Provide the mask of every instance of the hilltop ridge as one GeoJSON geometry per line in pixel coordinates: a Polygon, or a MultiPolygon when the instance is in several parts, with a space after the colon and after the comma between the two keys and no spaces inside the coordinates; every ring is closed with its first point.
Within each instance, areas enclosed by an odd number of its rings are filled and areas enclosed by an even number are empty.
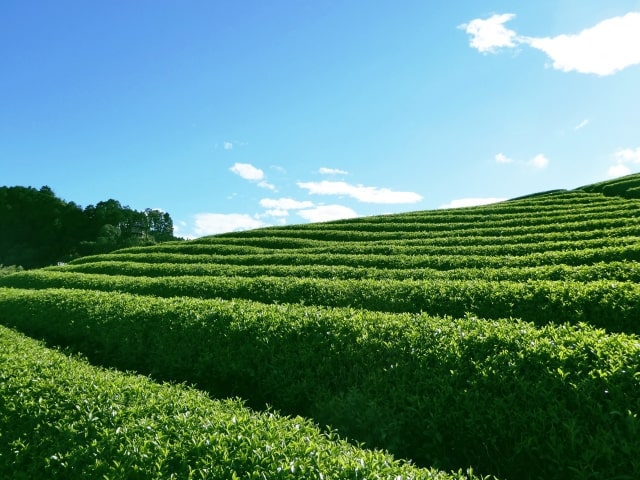
{"type": "Polygon", "coordinates": [[[636,173],[606,181],[592,184],[581,187],[576,190],[582,190],[591,193],[601,193],[606,196],[619,196],[623,198],[634,199],[640,199],[640,174],[636,173]]]}

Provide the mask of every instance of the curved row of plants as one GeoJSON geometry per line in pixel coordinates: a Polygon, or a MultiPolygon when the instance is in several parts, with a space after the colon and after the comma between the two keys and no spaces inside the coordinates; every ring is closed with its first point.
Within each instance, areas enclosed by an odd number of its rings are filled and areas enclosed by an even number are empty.
{"type": "Polygon", "coordinates": [[[97,368],[81,360],[50,349],[32,339],[0,326],[0,397],[2,401],[0,456],[0,478],[63,478],[68,480],[92,478],[158,480],[172,478],[191,479],[214,478],[220,479],[261,478],[286,479],[357,479],[361,478],[455,480],[477,478],[470,473],[448,474],[431,469],[420,469],[395,459],[386,453],[353,446],[332,432],[323,432],[308,420],[298,417],[285,417],[273,412],[260,413],[250,410],[238,399],[214,400],[201,392],[182,386],[156,383],[145,377],[97,368]]]}
{"type": "MultiPolygon", "coordinates": [[[[502,230],[500,236],[458,235],[433,236],[433,232],[425,232],[424,237],[386,239],[378,240],[378,233],[385,234],[382,230],[353,245],[372,246],[378,246],[389,245],[402,247],[432,245],[436,246],[485,245],[489,244],[500,245],[526,244],[539,242],[574,241],[579,242],[585,240],[621,237],[640,235],[640,222],[634,225],[620,226],[614,229],[595,229],[584,231],[577,231],[569,230],[562,232],[530,232],[522,235],[517,231],[505,235],[502,230]]],[[[146,248],[131,247],[126,249],[127,252],[168,252],[180,250],[180,245],[184,248],[183,252],[196,252],[203,246],[236,249],[244,247],[270,250],[277,249],[295,249],[306,250],[325,246],[328,241],[292,237],[282,237],[276,232],[272,231],[262,236],[249,238],[221,236],[204,237],[186,242],[177,243],[169,242],[146,248]]],[[[349,244],[339,246],[346,249],[349,244]]],[[[333,245],[340,245],[330,241],[333,245]]]]}
{"type": "Polygon", "coordinates": [[[361,241],[373,238],[384,240],[423,238],[450,236],[493,236],[497,237],[514,234],[545,233],[560,233],[568,231],[577,231],[588,232],[596,229],[616,229],[638,224],[638,220],[633,216],[627,215],[620,217],[608,217],[604,215],[596,219],[580,221],[547,220],[535,225],[518,225],[502,226],[492,222],[484,226],[474,226],[472,221],[455,225],[444,223],[427,226],[419,224],[403,228],[391,229],[386,226],[383,230],[379,224],[364,224],[361,229],[359,225],[352,228],[348,224],[336,225],[332,223],[322,224],[313,224],[313,228],[303,228],[299,225],[295,228],[275,227],[245,231],[231,234],[225,234],[220,238],[253,238],[273,234],[283,237],[290,237],[321,240],[346,241],[361,241]]]}
{"type": "Polygon", "coordinates": [[[506,478],[636,478],[640,473],[640,420],[636,414],[640,399],[640,353],[638,336],[606,333],[586,325],[550,325],[540,328],[521,321],[439,317],[289,305],[267,305],[249,301],[200,300],[182,297],[168,299],[92,291],[0,289],[0,317],[3,322],[34,336],[81,351],[92,360],[126,370],[132,369],[159,379],[191,382],[219,397],[240,395],[258,409],[266,402],[283,412],[305,415],[371,447],[382,446],[403,457],[446,470],[472,464],[476,471],[506,478]]]}
{"type": "Polygon", "coordinates": [[[295,265],[330,265],[388,269],[396,269],[431,268],[439,270],[448,270],[460,268],[488,268],[538,266],[558,264],[577,265],[616,261],[640,261],[640,242],[625,245],[575,250],[544,251],[520,255],[511,255],[507,253],[500,255],[457,255],[454,248],[449,254],[418,255],[406,254],[372,254],[324,253],[314,254],[292,251],[276,252],[269,254],[239,254],[231,255],[166,253],[149,251],[149,253],[130,253],[125,250],[108,254],[80,258],[70,263],[74,265],[107,261],[155,263],[229,264],[234,265],[295,265]]]}
{"type": "Polygon", "coordinates": [[[95,274],[158,277],[169,276],[200,276],[257,277],[262,276],[337,279],[444,280],[488,280],[497,281],[564,280],[586,282],[605,280],[627,282],[640,282],[640,263],[624,261],[599,262],[592,264],[574,266],[562,264],[527,267],[505,267],[461,268],[449,270],[439,270],[427,268],[385,269],[340,265],[250,265],[179,263],[149,263],[112,260],[114,261],[98,261],[55,267],[49,270],[64,272],[91,273],[95,274]]]}
{"type": "MultiPolygon", "coordinates": [[[[618,214],[625,212],[638,212],[637,201],[619,198],[602,197],[591,194],[581,194],[562,197],[558,195],[537,199],[515,200],[466,209],[430,210],[389,215],[381,215],[362,218],[355,222],[386,224],[417,223],[479,223],[495,221],[501,222],[520,221],[531,219],[538,224],[543,218],[585,218],[589,216],[598,216],[603,213],[614,212],[618,214]]],[[[331,222],[335,226],[353,223],[353,218],[331,222]]],[[[317,228],[318,224],[307,224],[299,227],[313,229],[317,228]]]]}
{"type": "Polygon", "coordinates": [[[466,312],[487,318],[503,318],[514,317],[537,323],[546,323],[550,317],[559,322],[579,323],[584,322],[613,331],[640,333],[640,285],[634,282],[614,282],[607,280],[588,282],[529,280],[525,282],[476,280],[406,280],[356,279],[346,280],[288,277],[231,277],[221,276],[139,277],[47,271],[27,271],[0,279],[0,285],[31,289],[60,288],[123,292],[164,297],[184,296],[199,298],[248,299],[266,303],[298,303],[336,307],[349,307],[388,312],[426,312],[436,315],[464,316],[466,312]]]}
{"type": "MultiPolygon", "coordinates": [[[[148,374],[157,379],[193,383],[218,397],[240,396],[256,409],[269,403],[284,414],[303,415],[367,446],[384,448],[420,464],[454,471],[472,465],[476,471],[506,479],[558,479],[635,478],[639,476],[640,338],[637,334],[640,315],[640,242],[640,203],[618,197],[636,187],[627,181],[603,194],[607,184],[594,186],[594,191],[550,192],[489,206],[455,210],[419,212],[231,233],[192,241],[83,258],[65,266],[10,275],[0,281],[0,313],[0,322],[87,355],[93,362],[148,374]]],[[[246,460],[254,466],[262,457],[254,449],[246,460]]],[[[284,474],[282,469],[260,471],[268,477],[284,474]]],[[[85,373],[82,388],[90,389],[91,376],[85,373]]],[[[315,470],[306,471],[311,478],[321,478],[315,470]]]]}
{"type": "MultiPolygon", "coordinates": [[[[323,254],[327,253],[364,255],[369,254],[402,255],[406,254],[417,255],[448,255],[455,247],[455,253],[460,256],[471,255],[522,255],[541,252],[623,246],[637,243],[640,230],[640,225],[624,234],[623,236],[620,231],[610,232],[606,235],[600,234],[587,239],[583,238],[574,240],[565,238],[549,240],[540,237],[535,241],[524,242],[510,237],[510,241],[495,241],[495,237],[472,237],[471,241],[460,241],[451,236],[444,242],[416,242],[409,244],[403,244],[399,242],[362,242],[355,244],[335,245],[335,242],[317,242],[304,248],[296,247],[296,254],[323,254]]],[[[256,246],[214,243],[212,244],[162,244],[152,249],[127,249],[120,252],[143,254],[147,252],[218,255],[259,254],[266,255],[275,253],[273,248],[256,246]]]]}

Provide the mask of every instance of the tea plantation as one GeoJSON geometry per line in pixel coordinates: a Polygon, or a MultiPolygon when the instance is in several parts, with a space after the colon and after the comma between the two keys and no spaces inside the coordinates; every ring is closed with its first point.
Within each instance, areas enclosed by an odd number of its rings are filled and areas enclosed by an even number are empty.
{"type": "Polygon", "coordinates": [[[498,479],[640,479],[640,174],[575,189],[546,192],[482,207],[418,212],[253,230],[84,257],[63,266],[21,271],[0,278],[0,478],[247,478],[452,479],[494,477],[498,479]]]}

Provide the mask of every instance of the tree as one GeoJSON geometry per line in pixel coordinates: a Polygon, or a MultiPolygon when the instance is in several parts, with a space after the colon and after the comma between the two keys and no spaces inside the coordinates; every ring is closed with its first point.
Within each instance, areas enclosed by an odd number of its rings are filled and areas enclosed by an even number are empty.
{"type": "Polygon", "coordinates": [[[172,220],[168,213],[162,211],[157,209],[146,209],[145,212],[147,223],[148,235],[153,238],[158,242],[168,241],[174,239],[173,232],[174,229],[172,220]]]}
{"type": "Polygon", "coordinates": [[[82,208],[73,202],[67,202],[57,197],[50,187],[44,186],[39,189],[18,186],[14,187],[0,187],[0,265],[20,265],[26,268],[38,267],[72,259],[78,256],[105,252],[127,246],[149,244],[177,239],[173,236],[173,223],[168,213],[151,209],[136,211],[112,199],[82,208]]]}

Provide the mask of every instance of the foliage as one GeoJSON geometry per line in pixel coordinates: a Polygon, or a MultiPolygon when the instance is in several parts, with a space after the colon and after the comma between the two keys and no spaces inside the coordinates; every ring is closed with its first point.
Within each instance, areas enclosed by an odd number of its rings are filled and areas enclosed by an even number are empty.
{"type": "Polygon", "coordinates": [[[452,474],[417,468],[394,459],[387,453],[359,448],[346,443],[333,432],[322,432],[310,422],[300,417],[284,417],[272,412],[258,413],[251,411],[238,399],[217,401],[196,390],[175,385],[155,383],[146,378],[93,367],[78,359],[65,356],[5,328],[0,327],[0,477],[17,479],[42,478],[84,479],[89,478],[157,479],[180,478],[188,479],[291,478],[358,479],[363,478],[457,480],[473,478],[462,473],[452,474]]]}
{"type": "Polygon", "coordinates": [[[185,296],[200,298],[248,299],[266,303],[297,303],[338,307],[351,307],[386,312],[426,312],[436,315],[449,315],[460,317],[468,313],[487,318],[516,317],[545,325],[551,317],[556,321],[574,323],[587,322],[612,331],[640,333],[640,285],[635,282],[619,282],[608,280],[585,282],[571,281],[529,280],[522,282],[481,280],[402,280],[382,279],[348,280],[288,277],[165,276],[157,278],[50,271],[26,271],[0,280],[0,285],[22,288],[67,288],[125,292],[166,297],[185,296]]]}
{"type": "Polygon", "coordinates": [[[385,448],[402,457],[449,471],[471,464],[476,471],[506,478],[631,478],[640,475],[637,452],[640,447],[640,338],[631,335],[609,334],[584,324],[536,326],[516,320],[480,320],[470,316],[459,319],[294,305],[268,305],[247,301],[200,300],[183,297],[167,299],[68,289],[54,290],[0,289],[0,319],[36,337],[83,352],[95,361],[125,370],[133,369],[160,379],[191,382],[219,397],[241,396],[257,409],[269,404],[286,413],[308,416],[368,445],[385,448]]]}
{"type": "Polygon", "coordinates": [[[5,266],[1,264],[0,265],[0,277],[23,271],[23,268],[20,266],[14,266],[16,265],[9,266],[5,266]]]}
{"type": "MultiPolygon", "coordinates": [[[[640,176],[633,176],[568,191],[560,190],[481,207],[385,215],[323,223],[268,228],[148,246],[129,245],[115,252],[99,253],[137,229],[135,219],[120,219],[118,202],[103,202],[92,211],[95,255],[79,258],[66,265],[4,275],[0,287],[0,322],[111,367],[147,374],[155,379],[191,383],[219,398],[239,396],[257,410],[269,405],[286,415],[302,415],[354,442],[388,450],[421,466],[454,471],[468,467],[506,479],[628,479],[640,477],[640,424],[640,284],[640,204],[634,197],[640,176]]],[[[74,451],[92,451],[82,439],[94,444],[92,423],[81,423],[71,436],[65,429],[48,429],[52,416],[31,430],[74,451]]],[[[69,387],[71,398],[57,389],[49,405],[81,405],[77,399],[100,389],[101,381],[85,371],[67,385],[61,372],[50,373],[69,387]]],[[[242,434],[253,453],[247,456],[252,466],[269,430],[281,435],[280,416],[267,407],[264,414],[276,423],[260,423],[256,445],[242,434]]],[[[30,428],[33,402],[27,400],[20,422],[1,413],[5,405],[18,405],[8,392],[0,394],[0,419],[30,428]]],[[[172,438],[208,438],[200,420],[172,438]]],[[[129,418],[137,426],[156,418],[149,411],[134,406],[129,418]]],[[[215,442],[237,445],[236,429],[215,434],[215,442]]],[[[32,381],[19,393],[23,398],[46,398],[32,381]]],[[[333,434],[327,434],[328,449],[349,448],[333,434]]],[[[0,475],[20,476],[0,455],[0,475]]],[[[172,386],[171,396],[192,395],[185,386],[172,386]]],[[[172,412],[165,404],[144,396],[144,402],[172,412]]],[[[219,404],[198,396],[198,409],[219,404]]],[[[148,458],[155,458],[143,444],[131,440],[148,458]]],[[[23,355],[11,349],[6,358],[19,362],[23,355]]],[[[233,478],[231,470],[220,470],[222,477],[233,478]]],[[[172,453],[161,464],[174,465],[172,453]]],[[[249,477],[248,470],[236,470],[236,475],[249,477]]],[[[128,466],[129,475],[144,471],[128,466]]],[[[165,427],[151,426],[154,436],[165,427]]],[[[51,190],[38,193],[54,199],[51,190]]],[[[117,396],[123,384],[107,396],[117,396]]],[[[373,472],[368,478],[385,477],[373,472]]]]}
{"type": "Polygon", "coordinates": [[[22,265],[25,269],[69,261],[77,256],[111,251],[125,246],[140,245],[173,240],[173,223],[168,213],[147,209],[143,212],[132,210],[113,199],[83,208],[72,202],[67,202],[55,196],[50,187],[45,188],[17,187],[0,187],[0,223],[2,230],[0,237],[0,263],[8,265],[22,265]]]}
{"type": "Polygon", "coordinates": [[[580,188],[583,190],[592,193],[598,192],[606,196],[618,196],[633,199],[640,199],[640,174],[632,174],[604,182],[602,182],[580,188]]]}

